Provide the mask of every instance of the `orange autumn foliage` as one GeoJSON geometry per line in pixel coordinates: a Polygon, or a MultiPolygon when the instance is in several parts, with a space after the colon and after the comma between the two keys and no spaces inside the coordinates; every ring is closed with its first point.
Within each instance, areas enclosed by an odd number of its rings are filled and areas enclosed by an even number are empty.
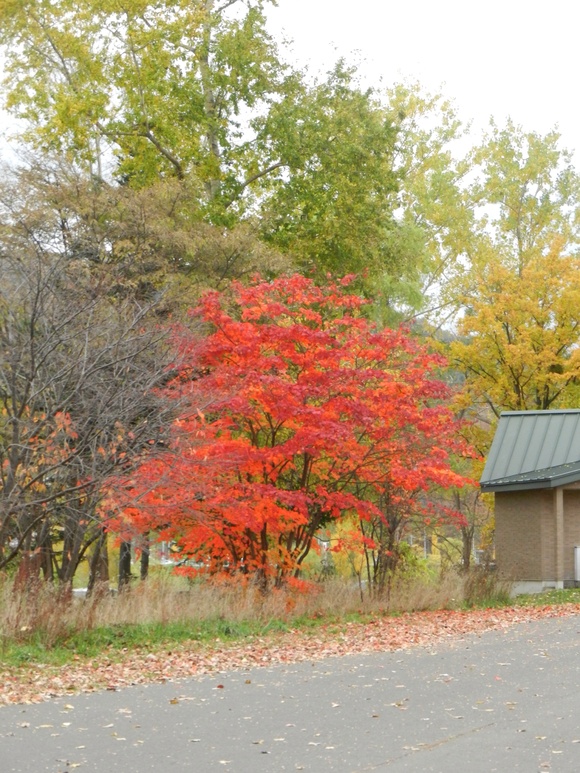
{"type": "Polygon", "coordinates": [[[204,338],[183,329],[176,332],[180,368],[165,390],[179,407],[169,447],[145,459],[132,476],[114,480],[114,492],[105,505],[118,511],[110,526],[127,535],[154,530],[160,539],[177,541],[183,552],[211,571],[241,572],[278,582],[296,573],[322,527],[350,513],[366,520],[383,516],[378,502],[387,487],[391,503],[400,501],[431,517],[434,507],[426,493],[433,487],[461,486],[464,480],[450,468],[450,453],[462,452],[456,422],[447,403],[449,388],[433,374],[444,364],[442,358],[400,330],[377,329],[363,314],[364,300],[348,293],[348,279],[322,287],[299,275],[268,281],[257,278],[248,286],[234,285],[230,294],[208,293],[193,314],[211,328],[204,338]]]}

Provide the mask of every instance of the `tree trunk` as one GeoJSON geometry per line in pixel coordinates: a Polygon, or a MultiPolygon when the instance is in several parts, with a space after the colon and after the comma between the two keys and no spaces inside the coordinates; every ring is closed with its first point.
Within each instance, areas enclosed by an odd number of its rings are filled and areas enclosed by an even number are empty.
{"type": "Polygon", "coordinates": [[[143,544],[141,552],[140,563],[140,578],[142,581],[146,580],[148,576],[150,555],[150,541],[149,532],[143,536],[143,544]]]}
{"type": "Polygon", "coordinates": [[[41,552],[41,569],[45,582],[54,582],[54,556],[50,526],[50,522],[47,520],[42,525],[37,540],[37,547],[41,552]]]}
{"type": "Polygon", "coordinates": [[[212,170],[210,178],[205,181],[206,194],[211,202],[219,192],[220,186],[219,173],[221,161],[221,154],[217,130],[217,114],[216,97],[212,81],[211,65],[210,61],[212,30],[212,15],[214,7],[214,0],[205,0],[206,19],[204,23],[203,38],[203,44],[200,51],[199,61],[204,101],[204,107],[206,122],[205,132],[207,145],[209,150],[211,159],[210,166],[212,170]]]}
{"type": "Polygon", "coordinates": [[[131,579],[131,542],[124,541],[120,543],[119,564],[119,569],[118,586],[119,592],[127,588],[131,579]]]}
{"type": "Polygon", "coordinates": [[[21,559],[16,573],[13,587],[16,592],[27,592],[38,588],[40,581],[40,571],[42,564],[42,550],[37,547],[34,551],[28,550],[23,551],[21,555],[21,559]]]}
{"type": "Polygon", "coordinates": [[[99,585],[108,589],[109,583],[109,567],[107,541],[107,534],[102,528],[100,534],[96,542],[90,559],[89,570],[89,576],[87,592],[89,596],[99,585]]]}
{"type": "Polygon", "coordinates": [[[461,531],[462,535],[462,571],[467,572],[470,570],[474,536],[474,526],[469,527],[462,527],[461,531]]]}

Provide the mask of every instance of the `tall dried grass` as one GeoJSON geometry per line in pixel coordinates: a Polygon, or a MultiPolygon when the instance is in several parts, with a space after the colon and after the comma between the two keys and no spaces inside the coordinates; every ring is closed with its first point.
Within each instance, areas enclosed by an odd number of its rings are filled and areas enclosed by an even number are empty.
{"type": "Polygon", "coordinates": [[[424,578],[395,582],[391,587],[388,599],[373,597],[355,583],[333,580],[312,587],[309,593],[290,589],[263,594],[251,584],[219,586],[201,582],[188,586],[175,581],[172,577],[154,577],[118,595],[113,595],[106,589],[87,598],[76,598],[53,587],[41,584],[29,589],[17,591],[9,580],[0,584],[0,634],[4,641],[25,641],[40,633],[45,647],[76,633],[103,627],[202,621],[220,619],[234,622],[279,620],[288,621],[301,617],[343,617],[350,614],[379,614],[458,607],[484,602],[499,594],[504,599],[509,593],[507,586],[499,584],[493,575],[478,572],[464,576],[450,572],[434,580],[424,578]]]}

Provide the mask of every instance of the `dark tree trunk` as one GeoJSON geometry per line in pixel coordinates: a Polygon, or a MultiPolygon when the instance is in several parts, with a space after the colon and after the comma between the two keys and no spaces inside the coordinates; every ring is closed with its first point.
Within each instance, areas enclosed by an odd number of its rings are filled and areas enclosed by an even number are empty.
{"type": "Polygon", "coordinates": [[[131,542],[124,542],[126,541],[120,543],[119,566],[118,589],[121,591],[129,586],[131,578],[131,542]]]}
{"type": "Polygon", "coordinates": [[[148,532],[143,538],[143,543],[141,552],[140,563],[140,578],[142,581],[146,580],[148,576],[150,555],[150,540],[148,532]]]}

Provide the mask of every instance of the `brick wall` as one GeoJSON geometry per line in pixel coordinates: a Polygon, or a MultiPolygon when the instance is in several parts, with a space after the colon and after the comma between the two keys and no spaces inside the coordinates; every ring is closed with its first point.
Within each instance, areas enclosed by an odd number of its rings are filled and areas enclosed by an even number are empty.
{"type": "Polygon", "coordinates": [[[495,527],[496,561],[499,572],[513,580],[541,581],[544,569],[542,562],[542,514],[552,513],[552,491],[539,490],[531,492],[497,492],[495,496],[495,527]]]}
{"type": "Polygon", "coordinates": [[[580,491],[572,491],[564,490],[564,579],[570,581],[574,579],[574,546],[580,546],[580,491]]]}
{"type": "MultiPolygon", "coordinates": [[[[510,579],[518,581],[554,581],[556,577],[556,522],[554,496],[554,488],[524,492],[499,492],[495,494],[496,546],[496,562],[499,571],[510,579]]],[[[572,581],[574,576],[574,545],[580,545],[580,491],[564,490],[564,581],[572,581]]]]}

